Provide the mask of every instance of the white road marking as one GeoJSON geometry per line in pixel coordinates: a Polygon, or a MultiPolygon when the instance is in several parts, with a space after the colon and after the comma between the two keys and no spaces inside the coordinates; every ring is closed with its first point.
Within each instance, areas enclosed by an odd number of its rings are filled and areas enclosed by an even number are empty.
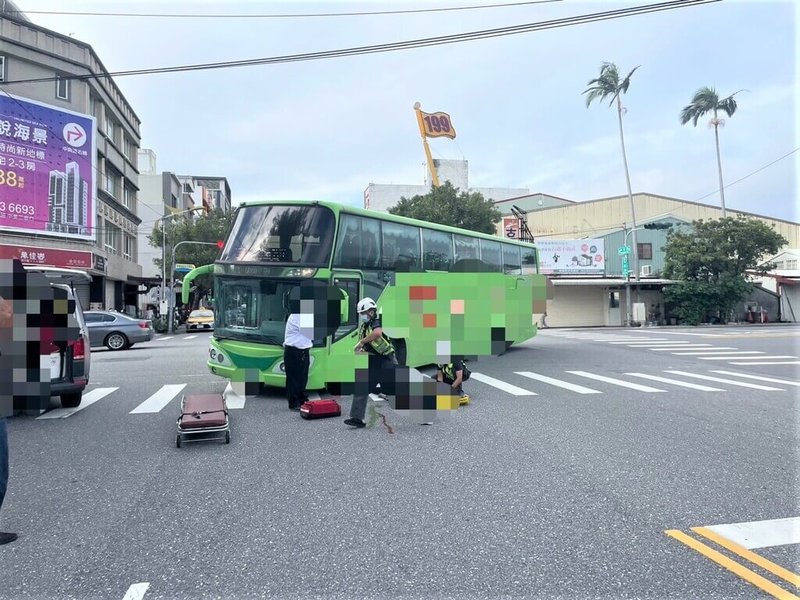
{"type": "Polygon", "coordinates": [[[661,348],[670,349],[680,349],[694,347],[687,342],[674,343],[670,342],[671,343],[644,343],[626,344],[627,347],[634,348],[644,348],[657,349],[661,348]]]}
{"type": "MultiPolygon", "coordinates": [[[[702,344],[692,343],[684,346],[674,347],[653,348],[653,351],[662,352],[671,351],[679,349],[681,350],[700,349],[707,349],[711,350],[711,344],[702,344]]],[[[722,348],[725,350],[736,350],[736,348],[722,348]]]]}
{"type": "Polygon", "coordinates": [[[58,408],[41,415],[36,419],[53,419],[66,418],[87,407],[93,404],[106,396],[120,388],[117,387],[111,387],[107,388],[97,388],[83,394],[82,400],[79,406],[72,408],[58,408]]]}
{"type": "MultiPolygon", "coordinates": [[[[689,343],[687,342],[673,342],[669,341],[665,338],[639,338],[634,341],[649,342],[655,342],[678,343],[689,343]]],[[[627,344],[635,340],[625,340],[621,341],[611,341],[607,343],[611,344],[627,344]]]]}
{"type": "Polygon", "coordinates": [[[733,351],[726,349],[710,348],[702,351],[672,352],[676,355],[721,355],[723,354],[727,356],[731,355],[752,354],[763,354],[763,352],[755,351],[740,351],[736,349],[732,349],[733,351]]]}
{"type": "Polygon", "coordinates": [[[663,331],[658,333],[661,335],[680,335],[697,336],[704,337],[711,336],[715,336],[722,335],[719,333],[700,333],[678,332],[663,331]]]}
{"type": "Polygon", "coordinates": [[[771,365],[800,365],[800,361],[794,361],[784,362],[779,361],[775,362],[762,362],[754,363],[732,362],[728,363],[734,365],[746,365],[750,366],[771,365]]]}
{"type": "Polygon", "coordinates": [[[164,385],[156,392],[129,413],[130,414],[156,413],[160,412],[163,408],[173,400],[177,394],[181,392],[186,386],[186,384],[171,384],[164,385]]]}
{"type": "Polygon", "coordinates": [[[516,396],[534,396],[538,394],[524,389],[480,373],[473,372],[470,378],[480,381],[498,389],[505,391],[516,396]]]}
{"type": "Polygon", "coordinates": [[[665,390],[655,388],[612,378],[581,371],[566,371],[566,372],[592,379],[640,391],[654,393],[665,392],[665,390]]]}
{"type": "Polygon", "coordinates": [[[223,393],[228,410],[241,409],[245,408],[246,398],[244,395],[240,395],[235,392],[230,381],[229,381],[223,393]]]}
{"type": "Polygon", "coordinates": [[[185,336],[183,339],[187,340],[194,339],[198,336],[196,335],[188,335],[190,336],[185,336]]]}
{"type": "Polygon", "coordinates": [[[726,390],[718,388],[680,381],[649,374],[631,372],[625,374],[632,376],[670,384],[682,387],[704,391],[714,391],[721,392],[726,390]]]}
{"type": "Polygon", "coordinates": [[[748,549],[754,549],[785,545],[800,544],[800,517],[789,518],[708,526],[706,528],[748,549]]]}
{"type": "Polygon", "coordinates": [[[131,585],[124,596],[123,600],[142,600],[145,594],[149,587],[149,583],[144,582],[131,585]]]}
{"type": "Polygon", "coordinates": [[[157,338],[153,341],[165,341],[170,340],[174,338],[174,336],[167,336],[165,337],[157,338]]]}
{"type": "Polygon", "coordinates": [[[600,394],[604,392],[596,390],[575,384],[552,378],[532,372],[516,372],[516,374],[566,389],[582,394],[600,394]]]}
{"type": "Polygon", "coordinates": [[[800,382],[796,381],[789,381],[775,378],[760,376],[745,374],[737,372],[731,372],[723,370],[712,370],[712,372],[722,374],[762,381],[793,386],[800,386],[800,382]]]}
{"type": "Polygon", "coordinates": [[[737,356],[730,354],[725,355],[727,356],[715,356],[697,357],[701,360],[752,360],[791,359],[798,358],[794,356],[777,355],[773,356],[750,356],[746,357],[742,356],[737,356]]]}
{"type": "Polygon", "coordinates": [[[737,386],[768,391],[786,391],[781,388],[777,388],[737,381],[710,376],[674,370],[668,370],[664,372],[700,379],[719,382],[737,386]]]}

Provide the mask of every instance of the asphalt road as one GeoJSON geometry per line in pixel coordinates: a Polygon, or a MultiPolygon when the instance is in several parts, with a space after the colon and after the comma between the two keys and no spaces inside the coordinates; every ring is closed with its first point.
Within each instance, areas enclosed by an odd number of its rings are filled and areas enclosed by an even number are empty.
{"type": "MultiPolygon", "coordinates": [[[[222,392],[226,383],[205,371],[208,333],[162,337],[124,352],[93,351],[92,380],[81,410],[69,414],[56,408],[39,418],[23,416],[10,419],[11,479],[0,525],[21,535],[18,541],[0,548],[0,599],[352,598],[767,598],[771,595],[665,532],[695,536],[692,528],[798,517],[798,372],[800,327],[753,327],[548,330],[504,355],[472,363],[473,377],[465,386],[473,402],[425,427],[413,424],[408,417],[384,409],[392,428],[348,429],[339,418],[307,422],[288,410],[279,393],[247,398],[243,407],[231,411],[232,443],[174,444],[181,394],[222,392]]],[[[749,547],[763,559],[762,566],[704,541],[764,580],[798,594],[798,589],[772,571],[770,565],[799,572],[795,525],[766,526],[766,541],[749,547]]]]}

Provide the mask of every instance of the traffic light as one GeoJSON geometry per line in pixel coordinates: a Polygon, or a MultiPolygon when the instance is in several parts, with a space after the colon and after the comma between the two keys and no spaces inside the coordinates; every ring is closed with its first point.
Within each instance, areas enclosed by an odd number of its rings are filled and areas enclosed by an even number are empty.
{"type": "Polygon", "coordinates": [[[670,229],[673,225],[672,223],[659,223],[653,222],[655,223],[648,223],[644,225],[644,229],[656,230],[670,229]]]}
{"type": "Polygon", "coordinates": [[[224,241],[222,240],[218,240],[216,243],[217,246],[220,250],[224,248],[224,241]]]}

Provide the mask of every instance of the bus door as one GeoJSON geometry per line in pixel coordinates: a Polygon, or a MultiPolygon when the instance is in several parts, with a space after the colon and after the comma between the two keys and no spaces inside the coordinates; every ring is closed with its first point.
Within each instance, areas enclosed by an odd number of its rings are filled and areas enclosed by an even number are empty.
{"type": "Polygon", "coordinates": [[[362,283],[360,274],[351,272],[334,273],[332,278],[334,286],[341,289],[347,293],[349,304],[347,321],[341,323],[334,334],[331,343],[334,344],[344,338],[353,337],[353,345],[357,342],[359,319],[357,308],[357,304],[361,297],[361,291],[362,283]]]}

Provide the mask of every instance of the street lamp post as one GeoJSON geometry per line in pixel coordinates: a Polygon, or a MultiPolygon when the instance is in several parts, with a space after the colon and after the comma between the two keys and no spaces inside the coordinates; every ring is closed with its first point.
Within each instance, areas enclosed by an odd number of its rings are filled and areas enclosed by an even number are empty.
{"type": "Polygon", "coordinates": [[[154,223],[162,222],[162,281],[159,305],[159,314],[161,314],[163,303],[166,298],[166,281],[167,277],[166,250],[167,241],[166,226],[166,220],[171,218],[198,210],[202,210],[202,207],[194,207],[189,209],[165,215],[155,220],[154,223]]]}
{"type": "MultiPolygon", "coordinates": [[[[168,333],[174,333],[174,318],[175,300],[174,287],[172,279],[172,270],[171,273],[171,280],[168,308],[168,333]]],[[[185,240],[180,242],[179,242],[172,248],[170,266],[172,267],[175,263],[175,253],[178,247],[183,244],[207,245],[220,246],[216,243],[185,240]]]]}

